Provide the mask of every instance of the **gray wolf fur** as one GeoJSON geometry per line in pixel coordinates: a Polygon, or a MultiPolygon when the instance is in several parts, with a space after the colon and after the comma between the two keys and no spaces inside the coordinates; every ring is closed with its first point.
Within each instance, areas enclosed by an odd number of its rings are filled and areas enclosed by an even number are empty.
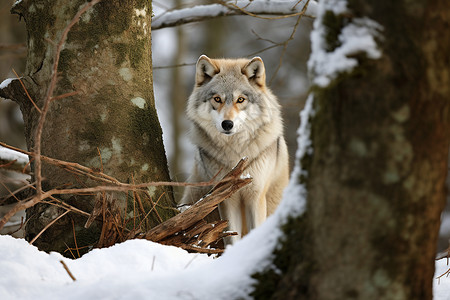
{"type": "MultiPolygon", "coordinates": [[[[288,182],[289,173],[287,148],[283,134],[283,126],[279,103],[265,83],[265,70],[263,62],[258,56],[252,59],[211,59],[203,54],[198,60],[196,68],[195,86],[187,104],[187,116],[192,124],[191,139],[197,148],[194,166],[190,180],[192,182],[207,182],[220,171],[218,179],[231,169],[244,156],[248,157],[249,164],[247,170],[253,179],[252,183],[239,191],[219,205],[219,211],[221,218],[229,221],[229,230],[236,231],[239,235],[226,241],[230,243],[246,234],[250,230],[258,226],[275,210],[281,199],[283,190],[288,182]]],[[[207,192],[209,188],[186,187],[181,204],[191,204],[199,199],[207,192]]]]}

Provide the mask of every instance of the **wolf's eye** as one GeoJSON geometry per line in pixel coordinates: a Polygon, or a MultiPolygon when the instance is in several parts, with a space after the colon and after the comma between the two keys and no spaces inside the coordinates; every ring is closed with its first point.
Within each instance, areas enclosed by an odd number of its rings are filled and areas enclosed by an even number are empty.
{"type": "Polygon", "coordinates": [[[221,98],[218,96],[217,96],[213,98],[215,102],[220,103],[222,102],[221,98]]]}
{"type": "Polygon", "coordinates": [[[245,100],[245,98],[241,97],[240,96],[237,100],[237,103],[243,103],[245,100]]]}

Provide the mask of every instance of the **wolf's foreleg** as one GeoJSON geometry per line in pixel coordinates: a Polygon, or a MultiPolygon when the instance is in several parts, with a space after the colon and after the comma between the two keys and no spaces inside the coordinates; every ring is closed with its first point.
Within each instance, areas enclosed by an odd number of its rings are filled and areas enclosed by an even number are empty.
{"type": "Polygon", "coordinates": [[[245,203],[245,210],[246,220],[247,226],[249,231],[257,227],[263,223],[266,219],[267,213],[266,214],[267,208],[266,194],[262,193],[257,197],[245,203]]]}
{"type": "Polygon", "coordinates": [[[220,216],[222,220],[228,220],[228,230],[233,231],[237,231],[238,235],[225,238],[225,244],[231,244],[242,238],[243,228],[243,223],[239,199],[238,197],[232,197],[222,202],[219,206],[219,210],[220,216]]]}

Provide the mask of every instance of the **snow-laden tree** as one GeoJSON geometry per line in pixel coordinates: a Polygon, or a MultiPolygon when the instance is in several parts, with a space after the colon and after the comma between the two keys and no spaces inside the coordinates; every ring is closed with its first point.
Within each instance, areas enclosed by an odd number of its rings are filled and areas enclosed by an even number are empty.
{"type": "Polygon", "coordinates": [[[302,130],[293,181],[287,201],[306,201],[303,214],[293,214],[281,223],[282,235],[273,252],[272,266],[254,275],[258,282],[252,294],[257,298],[294,299],[431,299],[437,236],[440,222],[440,215],[445,203],[445,183],[450,134],[450,7],[443,1],[364,1],[324,0],[319,2],[319,9],[312,36],[312,52],[309,62],[313,88],[302,118],[302,130]]]}

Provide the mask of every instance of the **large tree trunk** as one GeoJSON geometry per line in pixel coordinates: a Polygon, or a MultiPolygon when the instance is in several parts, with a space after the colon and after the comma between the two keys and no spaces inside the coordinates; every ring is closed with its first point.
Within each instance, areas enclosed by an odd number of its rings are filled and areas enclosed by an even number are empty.
{"type": "MultiPolygon", "coordinates": [[[[76,163],[103,171],[122,182],[135,183],[154,181],[169,181],[169,177],[161,130],[155,108],[153,94],[151,47],[151,1],[102,1],[82,15],[80,21],[72,27],[62,50],[58,67],[59,76],[54,96],[77,91],[76,95],[53,101],[48,112],[42,136],[42,155],[76,163]]],[[[13,12],[21,15],[26,22],[28,34],[28,48],[26,75],[22,80],[38,107],[42,107],[52,72],[52,67],[55,57],[55,46],[59,41],[63,31],[86,1],[47,0],[43,1],[23,1],[13,7],[13,12]]],[[[70,214],[50,227],[35,243],[40,249],[62,251],[74,245],[74,233],[80,247],[94,244],[98,240],[100,227],[94,224],[88,230],[83,227],[87,217],[70,214]],[[75,221],[73,234],[71,219],[75,221]]],[[[2,91],[2,96],[12,99],[20,104],[25,123],[28,148],[32,150],[35,144],[35,133],[39,117],[39,113],[28,99],[16,79],[2,91]]],[[[58,167],[43,164],[44,189],[69,186],[73,188],[97,185],[83,176],[76,176],[58,167]]],[[[32,239],[46,225],[63,211],[59,207],[42,204],[27,210],[26,239],[32,239]]],[[[170,188],[149,188],[148,193],[155,202],[163,195],[158,207],[159,216],[164,220],[173,215],[173,198],[170,188]]],[[[95,195],[71,195],[59,197],[74,206],[88,212],[93,209],[95,195]]],[[[133,197],[126,193],[114,193],[113,197],[123,210],[133,208],[133,197]]],[[[149,215],[150,225],[158,223],[155,213],[149,215]]],[[[146,211],[152,206],[149,199],[143,199],[146,211]]]]}
{"type": "MultiPolygon", "coordinates": [[[[307,208],[304,215],[290,219],[283,228],[287,239],[275,253],[274,263],[283,272],[279,273],[269,271],[254,275],[259,281],[254,296],[268,295],[280,299],[431,299],[435,252],[441,212],[445,203],[445,182],[450,133],[450,60],[450,7],[443,1],[422,1],[413,3],[406,1],[348,1],[348,10],[338,14],[332,0],[319,2],[323,9],[316,20],[315,31],[324,28],[320,41],[328,53],[335,51],[345,43],[340,37],[348,24],[369,24],[361,18],[370,18],[382,26],[377,42],[381,55],[374,55],[363,49],[351,55],[359,62],[355,68],[328,78],[330,82],[316,81],[312,94],[314,112],[310,116],[312,150],[297,158],[305,171],[297,180],[307,188],[307,208]]],[[[315,61],[311,65],[314,80],[321,76],[315,61]]]]}

